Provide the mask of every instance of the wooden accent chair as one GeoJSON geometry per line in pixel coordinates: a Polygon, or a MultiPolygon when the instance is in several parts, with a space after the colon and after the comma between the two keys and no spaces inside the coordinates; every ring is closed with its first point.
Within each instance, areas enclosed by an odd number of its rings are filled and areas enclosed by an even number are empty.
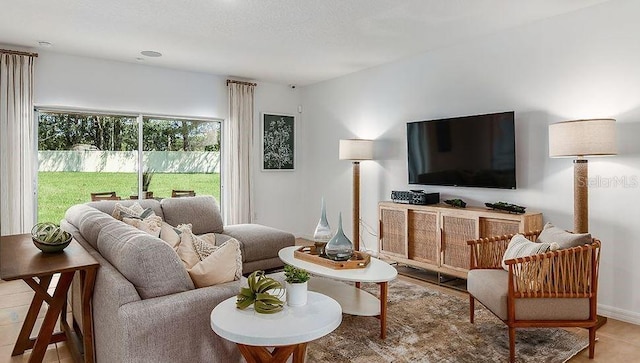
{"type": "Polygon", "coordinates": [[[172,197],[191,197],[196,196],[196,193],[193,191],[195,190],[172,190],[172,197]]]}
{"type": "MultiPolygon", "coordinates": [[[[509,336],[510,362],[515,362],[515,329],[527,327],[582,327],[589,329],[589,359],[594,358],[595,338],[597,319],[597,298],[598,270],[601,241],[592,238],[592,244],[507,260],[505,262],[509,270],[505,271],[501,264],[503,255],[513,234],[499,237],[484,238],[467,242],[471,249],[470,270],[468,274],[467,286],[470,304],[470,322],[474,323],[474,304],[476,299],[508,326],[509,336]]],[[[524,234],[527,239],[535,242],[540,232],[536,231],[524,234]]]]}
{"type": "Polygon", "coordinates": [[[106,192],[90,193],[91,195],[91,201],[112,200],[121,200],[121,198],[117,196],[115,191],[113,192],[106,192]]]}

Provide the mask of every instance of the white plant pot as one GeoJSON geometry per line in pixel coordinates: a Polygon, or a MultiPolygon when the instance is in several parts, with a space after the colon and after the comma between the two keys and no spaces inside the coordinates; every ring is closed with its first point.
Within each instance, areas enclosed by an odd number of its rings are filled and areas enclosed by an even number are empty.
{"type": "Polygon", "coordinates": [[[287,304],[292,307],[305,305],[307,302],[307,288],[308,282],[300,283],[290,283],[286,282],[285,287],[286,285],[286,296],[287,304]]]}

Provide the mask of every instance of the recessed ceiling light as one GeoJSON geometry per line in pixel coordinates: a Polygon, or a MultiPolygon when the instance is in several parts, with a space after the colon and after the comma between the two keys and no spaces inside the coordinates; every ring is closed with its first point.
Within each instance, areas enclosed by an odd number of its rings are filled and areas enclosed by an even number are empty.
{"type": "Polygon", "coordinates": [[[161,57],[162,55],[160,52],[147,50],[145,51],[141,51],[140,53],[145,56],[150,57],[161,57]]]}
{"type": "Polygon", "coordinates": [[[52,46],[52,43],[45,41],[40,41],[38,42],[39,46],[43,47],[48,48],[52,46]]]}
{"type": "Polygon", "coordinates": [[[135,57],[136,61],[141,62],[145,61],[143,60],[145,59],[141,57],[137,57],[136,59],[135,57]]]}

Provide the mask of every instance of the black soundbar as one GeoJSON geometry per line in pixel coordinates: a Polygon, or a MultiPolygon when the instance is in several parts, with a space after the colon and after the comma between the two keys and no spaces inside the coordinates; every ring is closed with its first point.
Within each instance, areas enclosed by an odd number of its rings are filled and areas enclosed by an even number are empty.
{"type": "Polygon", "coordinates": [[[440,202],[440,193],[426,193],[421,190],[411,190],[409,191],[391,191],[391,197],[392,201],[398,203],[422,205],[436,204],[440,202]]]}

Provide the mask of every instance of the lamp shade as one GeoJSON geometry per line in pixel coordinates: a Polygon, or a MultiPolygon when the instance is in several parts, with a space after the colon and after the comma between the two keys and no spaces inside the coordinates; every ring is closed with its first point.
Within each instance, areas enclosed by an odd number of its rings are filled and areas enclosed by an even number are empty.
{"type": "Polygon", "coordinates": [[[359,139],[343,139],[339,141],[339,160],[373,160],[373,140],[359,139]]]}
{"type": "Polygon", "coordinates": [[[615,119],[588,119],[584,120],[578,120],[561,122],[549,125],[549,157],[566,157],[608,155],[613,155],[617,154],[616,142],[615,119]]]}

